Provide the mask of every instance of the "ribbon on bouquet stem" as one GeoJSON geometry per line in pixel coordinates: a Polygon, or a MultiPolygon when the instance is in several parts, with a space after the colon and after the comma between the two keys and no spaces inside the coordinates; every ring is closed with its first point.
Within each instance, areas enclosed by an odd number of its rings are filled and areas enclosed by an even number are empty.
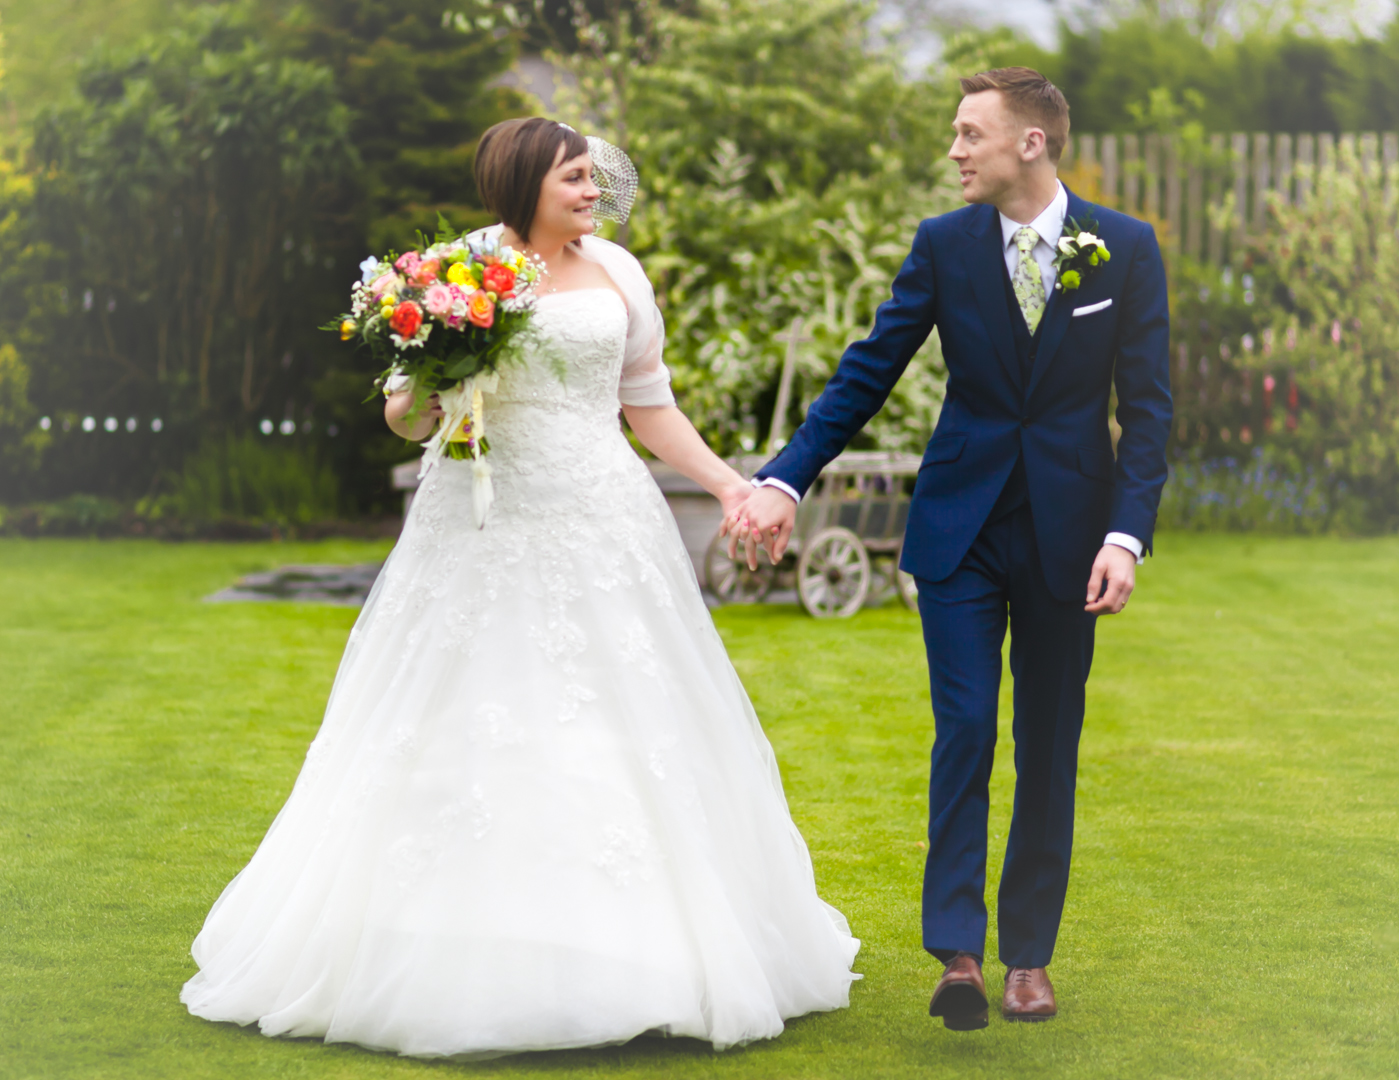
{"type": "Polygon", "coordinates": [[[483,528],[494,497],[491,466],[485,459],[482,444],[485,433],[484,394],[496,392],[499,376],[493,372],[479,374],[439,393],[444,416],[439,428],[424,445],[424,452],[419,480],[440,460],[453,436],[470,418],[473,480],[472,504],[474,521],[478,529],[483,528]]]}

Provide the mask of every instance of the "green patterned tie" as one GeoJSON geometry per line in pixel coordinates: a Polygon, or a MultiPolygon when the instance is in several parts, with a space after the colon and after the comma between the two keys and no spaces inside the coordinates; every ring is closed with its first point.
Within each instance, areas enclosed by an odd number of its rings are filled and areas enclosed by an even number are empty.
{"type": "Polygon", "coordinates": [[[1040,238],[1033,228],[1024,225],[1015,234],[1016,245],[1019,252],[1019,259],[1013,279],[1013,287],[1016,298],[1031,334],[1036,332],[1046,304],[1040,267],[1031,254],[1040,238]]]}

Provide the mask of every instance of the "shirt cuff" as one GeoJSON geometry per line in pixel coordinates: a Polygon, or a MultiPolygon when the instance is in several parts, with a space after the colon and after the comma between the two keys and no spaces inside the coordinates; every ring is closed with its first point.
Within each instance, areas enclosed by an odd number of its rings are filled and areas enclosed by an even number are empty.
{"type": "Polygon", "coordinates": [[[801,500],[801,495],[796,492],[790,485],[774,477],[766,477],[754,482],[754,487],[774,487],[791,497],[795,502],[799,504],[801,500]]]}
{"type": "Polygon", "coordinates": [[[1132,553],[1136,558],[1138,565],[1142,565],[1144,561],[1144,546],[1140,540],[1128,534],[1117,532],[1111,532],[1106,536],[1104,544],[1118,546],[1132,553]]]}

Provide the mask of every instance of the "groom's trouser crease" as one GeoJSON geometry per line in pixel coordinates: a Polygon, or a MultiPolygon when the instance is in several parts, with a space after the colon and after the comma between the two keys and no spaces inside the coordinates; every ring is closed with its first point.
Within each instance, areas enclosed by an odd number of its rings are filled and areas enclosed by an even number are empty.
{"type": "Polygon", "coordinates": [[[1008,966],[1045,967],[1052,956],[1067,887],[1072,844],[1077,751],[1093,649],[1094,617],[1084,612],[1082,603],[1055,600],[1044,581],[1028,502],[985,525],[956,571],[942,582],[919,581],[919,603],[928,655],[936,729],[930,784],[929,846],[923,893],[924,947],[943,960],[960,951],[984,954],[987,917],[984,898],[990,780],[996,739],[1003,642],[1009,621],[1014,698],[1016,794],[998,900],[999,956],[1008,966]]]}

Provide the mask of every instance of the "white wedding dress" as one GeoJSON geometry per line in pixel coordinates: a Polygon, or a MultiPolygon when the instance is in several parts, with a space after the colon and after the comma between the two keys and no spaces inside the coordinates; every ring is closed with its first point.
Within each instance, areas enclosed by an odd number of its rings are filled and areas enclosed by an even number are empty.
{"type": "Polygon", "coordinates": [[[544,360],[503,370],[497,394],[486,397],[496,500],[483,530],[473,526],[471,464],[444,459],[427,474],[395,547],[352,631],[324,718],[293,791],[252,859],[216,902],[191,950],[200,968],[180,996],[196,1016],[259,1026],[265,1035],[310,1036],[414,1055],[478,1055],[620,1043],[647,1032],[703,1038],[722,1048],[780,1034],[785,1017],[846,1006],[858,944],[841,915],[817,896],[809,853],[789,814],[772,751],[710,618],[665,501],[618,426],[619,388],[650,404],[671,400],[658,346],[617,292],[595,288],[541,297],[535,325],[568,359],[565,378],[544,360]]]}

